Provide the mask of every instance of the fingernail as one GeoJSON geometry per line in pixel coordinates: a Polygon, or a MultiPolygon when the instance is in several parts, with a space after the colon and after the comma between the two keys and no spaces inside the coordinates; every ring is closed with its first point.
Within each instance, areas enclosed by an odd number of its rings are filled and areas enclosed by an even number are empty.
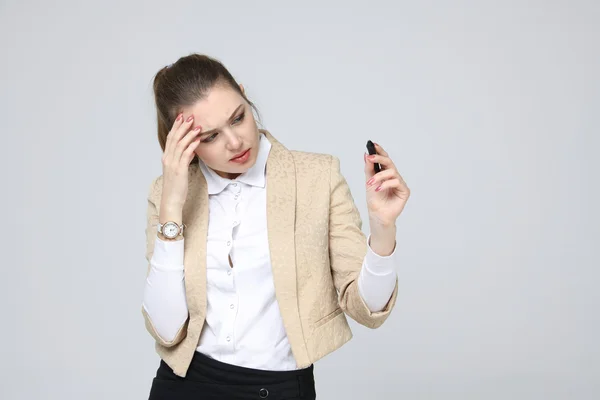
{"type": "Polygon", "coordinates": [[[373,155],[369,155],[367,158],[370,160],[374,160],[375,156],[373,155]]]}
{"type": "Polygon", "coordinates": [[[177,116],[176,121],[180,121],[182,117],[182,113],[181,113],[177,116]]]}
{"type": "Polygon", "coordinates": [[[375,180],[376,179],[372,177],[367,183],[367,185],[372,185],[375,180]]]}
{"type": "Polygon", "coordinates": [[[196,127],[192,129],[195,131],[199,131],[201,128],[201,126],[196,126],[196,127]]]}
{"type": "Polygon", "coordinates": [[[375,191],[378,192],[382,189],[380,185],[379,187],[377,187],[375,191]]]}
{"type": "Polygon", "coordinates": [[[193,115],[191,115],[187,118],[186,122],[189,122],[193,120],[193,115]]]}

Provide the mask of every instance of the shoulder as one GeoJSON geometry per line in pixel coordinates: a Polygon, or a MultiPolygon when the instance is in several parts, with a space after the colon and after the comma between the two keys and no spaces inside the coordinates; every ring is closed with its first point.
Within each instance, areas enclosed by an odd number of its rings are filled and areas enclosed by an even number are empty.
{"type": "Polygon", "coordinates": [[[330,154],[299,151],[291,150],[294,161],[297,180],[306,179],[311,180],[318,180],[322,182],[334,182],[339,180],[342,176],[339,158],[330,154]]]}
{"type": "Polygon", "coordinates": [[[319,172],[330,173],[337,163],[339,166],[339,159],[331,154],[310,152],[291,150],[297,173],[305,171],[315,173],[319,172]]]}
{"type": "Polygon", "coordinates": [[[262,131],[271,143],[272,147],[276,148],[276,156],[285,158],[286,163],[289,159],[290,155],[295,167],[296,173],[319,175],[320,172],[325,172],[329,173],[339,165],[339,159],[330,154],[304,151],[289,149],[275,138],[269,131],[263,129],[262,131]]]}
{"type": "Polygon", "coordinates": [[[306,160],[320,162],[330,163],[330,161],[333,156],[329,154],[324,153],[306,152],[307,151],[290,150],[295,160],[306,160]]]}

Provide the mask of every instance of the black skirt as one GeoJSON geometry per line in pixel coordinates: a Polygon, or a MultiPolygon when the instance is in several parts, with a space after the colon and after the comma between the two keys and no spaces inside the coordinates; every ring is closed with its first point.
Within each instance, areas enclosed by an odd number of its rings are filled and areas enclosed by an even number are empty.
{"type": "Polygon", "coordinates": [[[312,400],[316,398],[313,365],[301,370],[283,371],[271,371],[246,368],[224,363],[208,357],[196,350],[185,378],[175,375],[172,370],[162,359],[150,391],[149,400],[225,400],[259,399],[276,400],[292,399],[303,400],[312,400]]]}

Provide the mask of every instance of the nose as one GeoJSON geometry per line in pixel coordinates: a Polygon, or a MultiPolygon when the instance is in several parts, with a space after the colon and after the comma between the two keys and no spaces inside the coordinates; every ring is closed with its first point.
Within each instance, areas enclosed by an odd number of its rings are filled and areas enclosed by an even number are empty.
{"type": "Polygon", "coordinates": [[[241,150],[242,142],[242,140],[234,132],[230,131],[226,133],[227,139],[227,144],[229,149],[233,152],[237,150],[241,150]]]}

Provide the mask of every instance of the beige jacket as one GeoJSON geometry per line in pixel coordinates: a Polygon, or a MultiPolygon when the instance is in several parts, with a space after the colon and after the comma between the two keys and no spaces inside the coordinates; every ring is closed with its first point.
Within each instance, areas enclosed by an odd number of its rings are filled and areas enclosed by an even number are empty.
{"type": "MultiPolygon", "coordinates": [[[[288,150],[266,130],[261,130],[272,144],[267,163],[267,214],[268,236],[276,296],[287,335],[298,367],[303,369],[346,343],[352,336],[345,314],[364,326],[377,329],[387,319],[396,301],[398,287],[397,283],[390,301],[382,311],[373,313],[367,307],[358,291],[358,277],[367,249],[366,236],[361,230],[362,222],[347,183],[340,171],[339,158],[329,155],[288,150]]],[[[197,164],[190,165],[188,194],[183,211],[183,221],[186,225],[184,249],[185,283],[189,317],[172,342],[166,342],[157,334],[148,316],[142,308],[147,329],[156,341],[156,352],[178,375],[184,377],[198,344],[206,313],[206,243],[208,220],[208,197],[206,179],[197,164]]],[[[151,260],[156,235],[162,188],[162,175],[152,181],[148,199],[146,237],[147,241],[146,260],[151,260]]]]}

